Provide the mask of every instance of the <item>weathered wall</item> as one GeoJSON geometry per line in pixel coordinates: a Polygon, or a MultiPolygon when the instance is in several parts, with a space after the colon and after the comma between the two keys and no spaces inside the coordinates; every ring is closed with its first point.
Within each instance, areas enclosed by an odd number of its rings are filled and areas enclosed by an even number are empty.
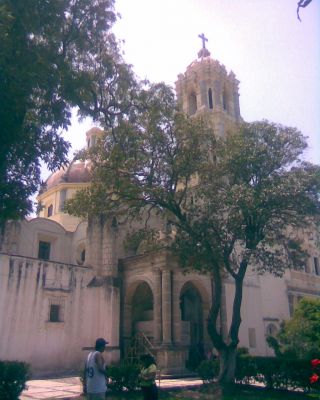
{"type": "Polygon", "coordinates": [[[86,244],[86,223],[80,224],[74,233],[67,232],[56,222],[40,218],[34,220],[9,223],[1,239],[0,260],[0,359],[21,360],[29,362],[35,375],[59,374],[63,372],[72,371],[78,372],[83,365],[83,360],[86,354],[81,348],[93,346],[97,337],[105,337],[110,343],[106,357],[109,361],[119,359],[119,282],[112,280],[97,282],[94,277],[96,272],[90,267],[76,265],[78,253],[86,244]],[[37,256],[39,240],[48,240],[51,244],[50,260],[38,260],[37,256]],[[50,321],[50,305],[59,305],[59,321],[50,321]]]}
{"type": "Polygon", "coordinates": [[[71,266],[50,262],[44,262],[16,256],[0,255],[1,274],[0,289],[0,334],[1,340],[0,359],[17,359],[25,361],[31,364],[34,371],[44,373],[62,370],[78,369],[81,358],[81,348],[86,342],[89,335],[83,320],[84,310],[86,306],[85,295],[86,285],[90,277],[91,271],[85,268],[71,266]],[[61,322],[49,322],[50,303],[61,305],[61,322]]]}
{"type": "MultiPolygon", "coordinates": [[[[119,338],[118,334],[119,314],[117,306],[119,294],[118,288],[108,284],[87,287],[93,277],[92,270],[88,268],[51,262],[44,262],[23,257],[0,254],[0,335],[1,339],[0,354],[0,359],[17,360],[29,362],[35,375],[43,375],[73,371],[78,372],[83,365],[84,353],[81,347],[92,346],[97,337],[104,337],[110,342],[110,346],[117,347],[119,338]],[[61,306],[61,322],[49,322],[50,304],[57,304],[61,306]]],[[[119,358],[119,351],[107,352],[107,360],[119,358]]]]}

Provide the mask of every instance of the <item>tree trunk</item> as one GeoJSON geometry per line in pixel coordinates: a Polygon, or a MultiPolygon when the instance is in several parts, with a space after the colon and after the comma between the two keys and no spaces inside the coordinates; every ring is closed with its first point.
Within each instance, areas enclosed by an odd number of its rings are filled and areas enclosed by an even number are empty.
{"type": "Polygon", "coordinates": [[[229,346],[227,346],[219,351],[220,363],[220,368],[219,372],[218,381],[221,384],[227,384],[234,383],[236,364],[237,347],[233,345],[229,346]]]}
{"type": "Polygon", "coordinates": [[[218,314],[221,310],[222,283],[219,271],[214,271],[217,272],[213,275],[214,281],[214,290],[213,303],[209,313],[208,322],[208,332],[215,348],[217,349],[220,357],[220,369],[218,378],[218,382],[222,384],[228,383],[226,384],[234,383],[236,366],[237,347],[239,340],[238,335],[241,322],[241,310],[243,286],[243,281],[247,266],[247,260],[243,260],[240,265],[238,274],[234,276],[235,290],[232,312],[231,324],[228,335],[228,338],[224,339],[217,329],[217,322],[218,314]]]}

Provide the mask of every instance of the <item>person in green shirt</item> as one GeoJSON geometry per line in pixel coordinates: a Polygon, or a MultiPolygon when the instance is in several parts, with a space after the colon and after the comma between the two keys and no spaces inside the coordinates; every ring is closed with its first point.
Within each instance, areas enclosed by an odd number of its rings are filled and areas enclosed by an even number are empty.
{"type": "Polygon", "coordinates": [[[140,373],[140,381],[141,388],[143,395],[143,400],[158,400],[158,394],[157,387],[155,381],[157,369],[156,363],[153,357],[148,354],[143,354],[140,359],[142,366],[140,373]]]}

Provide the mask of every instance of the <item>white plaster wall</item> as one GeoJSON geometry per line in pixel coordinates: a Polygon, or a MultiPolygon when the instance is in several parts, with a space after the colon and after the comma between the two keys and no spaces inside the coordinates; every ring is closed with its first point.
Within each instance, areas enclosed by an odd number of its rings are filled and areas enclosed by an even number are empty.
{"type": "MultiPolygon", "coordinates": [[[[112,346],[118,346],[119,309],[117,289],[106,290],[106,288],[86,287],[93,277],[91,269],[47,262],[43,262],[22,257],[11,257],[0,253],[0,359],[17,360],[25,361],[31,364],[34,376],[55,374],[70,371],[77,372],[82,368],[85,354],[81,347],[93,346],[96,338],[102,336],[109,340],[112,346]],[[49,322],[49,307],[50,301],[57,301],[64,306],[63,322],[49,322]]],[[[119,351],[115,350],[113,356],[111,352],[109,358],[119,357],[119,351]]]]}
{"type": "Polygon", "coordinates": [[[22,256],[37,258],[38,256],[38,252],[39,240],[49,241],[51,242],[50,261],[56,261],[70,263],[70,258],[71,254],[70,252],[72,235],[66,231],[60,224],[50,220],[42,218],[35,218],[29,221],[24,220],[20,222],[21,228],[18,247],[18,254],[22,256]]]}
{"type": "Polygon", "coordinates": [[[289,305],[288,300],[286,279],[288,279],[289,272],[286,272],[283,278],[277,278],[269,274],[266,274],[261,277],[261,295],[263,307],[263,317],[266,318],[266,317],[278,319],[281,321],[290,317],[289,312],[289,305]]]}
{"type": "Polygon", "coordinates": [[[79,258],[79,247],[83,245],[86,251],[86,258],[87,256],[87,251],[88,253],[87,244],[87,223],[88,222],[84,221],[80,223],[75,231],[72,236],[72,242],[71,249],[69,249],[69,252],[71,252],[71,257],[70,259],[71,263],[76,265],[78,264],[77,259],[78,256],[79,258]]]}
{"type": "MultiPolygon", "coordinates": [[[[247,347],[252,355],[265,355],[265,339],[263,322],[262,311],[262,302],[259,285],[248,282],[243,285],[243,296],[241,310],[241,316],[242,320],[239,332],[239,347],[247,347]],[[249,347],[249,328],[255,328],[256,347],[249,347]]],[[[234,284],[230,281],[228,281],[225,286],[227,317],[227,326],[229,331],[231,322],[234,293],[234,284]]]]}

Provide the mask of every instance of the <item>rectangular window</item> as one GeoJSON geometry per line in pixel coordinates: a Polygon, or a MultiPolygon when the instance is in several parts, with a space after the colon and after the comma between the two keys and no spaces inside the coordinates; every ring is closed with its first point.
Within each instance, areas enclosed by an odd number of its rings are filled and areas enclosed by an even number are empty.
{"type": "Polygon", "coordinates": [[[249,347],[254,348],[256,347],[256,332],[255,328],[250,328],[248,329],[249,339],[249,347]]]}
{"type": "Polygon", "coordinates": [[[44,260],[49,260],[50,258],[50,250],[51,246],[50,242],[40,241],[39,240],[38,258],[44,260]]]}
{"type": "Polygon", "coordinates": [[[294,312],[294,296],[292,294],[288,294],[289,311],[290,317],[292,317],[294,312]]]}
{"type": "Polygon", "coordinates": [[[48,306],[48,322],[64,322],[65,312],[65,299],[61,298],[54,297],[54,298],[49,299],[48,306]]]}
{"type": "Polygon", "coordinates": [[[53,205],[52,204],[48,207],[47,216],[49,217],[53,215],[53,205]]]}
{"type": "Polygon", "coordinates": [[[49,321],[52,322],[59,322],[61,321],[60,312],[60,305],[56,304],[51,304],[50,306],[50,310],[49,321]]]}
{"type": "Polygon", "coordinates": [[[314,257],[314,267],[315,273],[316,275],[320,275],[320,273],[319,262],[318,257],[314,257]]]}
{"type": "Polygon", "coordinates": [[[66,195],[67,193],[66,189],[64,189],[60,191],[59,208],[60,211],[63,211],[64,209],[66,199],[66,195]]]}

